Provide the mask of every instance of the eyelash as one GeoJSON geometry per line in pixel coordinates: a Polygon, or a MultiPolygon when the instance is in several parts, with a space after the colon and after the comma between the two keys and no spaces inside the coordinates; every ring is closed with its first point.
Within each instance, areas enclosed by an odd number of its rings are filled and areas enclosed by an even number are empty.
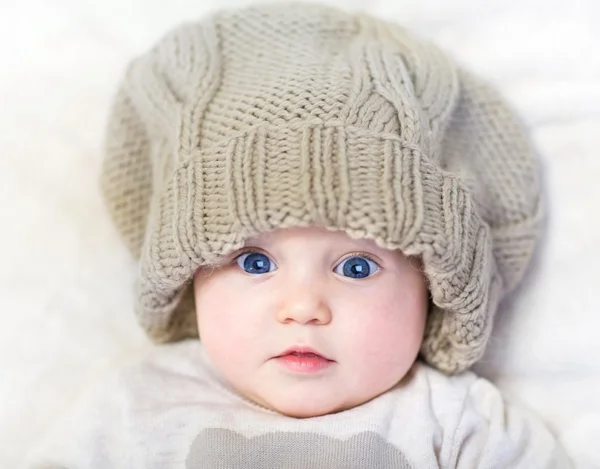
{"type": "Polygon", "coordinates": [[[343,257],[337,265],[342,262],[343,262],[348,259],[355,257],[361,257],[366,259],[372,262],[378,266],[381,270],[381,267],[380,262],[375,259],[374,256],[364,252],[352,252],[343,257]]]}
{"type": "MultiPolygon", "coordinates": [[[[382,267],[379,261],[378,261],[371,255],[367,253],[358,251],[349,253],[340,260],[336,265],[336,266],[348,259],[355,257],[362,257],[369,260],[378,266],[380,270],[382,267]]],[[[245,254],[252,253],[264,253],[260,250],[256,248],[246,248],[241,251],[235,255],[231,262],[236,262],[237,259],[245,254]]]]}
{"type": "Polygon", "coordinates": [[[232,262],[234,262],[240,257],[246,254],[251,253],[259,253],[264,254],[262,251],[256,248],[245,248],[240,251],[233,257],[232,262]]]}

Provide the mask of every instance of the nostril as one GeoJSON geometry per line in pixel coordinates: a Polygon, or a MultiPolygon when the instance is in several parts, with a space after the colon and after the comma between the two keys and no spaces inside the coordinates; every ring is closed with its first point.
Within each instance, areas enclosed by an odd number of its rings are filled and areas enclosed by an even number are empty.
{"type": "Polygon", "coordinates": [[[278,321],[283,324],[287,324],[294,322],[301,324],[309,325],[325,324],[331,321],[331,312],[327,304],[320,298],[315,297],[315,295],[305,294],[305,295],[288,298],[278,311],[277,316],[278,321]]]}

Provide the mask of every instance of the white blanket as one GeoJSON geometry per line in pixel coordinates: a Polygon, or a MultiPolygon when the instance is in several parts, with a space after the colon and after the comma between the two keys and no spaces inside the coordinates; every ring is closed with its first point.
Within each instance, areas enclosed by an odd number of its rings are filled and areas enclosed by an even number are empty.
{"type": "MultiPolygon", "coordinates": [[[[197,18],[214,7],[249,3],[241,0],[104,0],[26,0],[0,3],[0,273],[0,467],[16,467],[26,452],[80,393],[100,382],[105,371],[136,358],[149,346],[132,313],[133,264],[109,220],[100,199],[97,186],[103,128],[111,96],[129,58],[151,46],[168,29],[182,21],[197,18]]],[[[462,62],[496,84],[528,122],[546,164],[547,196],[551,210],[547,239],[524,288],[503,306],[489,352],[476,370],[493,381],[514,400],[534,410],[556,432],[580,468],[600,468],[600,313],[600,157],[600,3],[595,0],[486,0],[328,0],[332,4],[361,9],[400,22],[448,49],[462,62]]]]}

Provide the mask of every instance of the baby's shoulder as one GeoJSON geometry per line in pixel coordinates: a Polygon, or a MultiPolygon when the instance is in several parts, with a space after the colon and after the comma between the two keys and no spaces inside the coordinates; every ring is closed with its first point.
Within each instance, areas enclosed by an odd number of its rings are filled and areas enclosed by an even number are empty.
{"type": "Polygon", "coordinates": [[[483,378],[470,371],[466,371],[456,374],[446,374],[421,361],[417,361],[413,366],[405,378],[406,386],[407,390],[412,388],[421,391],[425,388],[434,393],[441,393],[447,396],[452,395],[458,396],[468,394],[474,386],[478,386],[479,381],[487,381],[483,378]]]}
{"type": "Polygon", "coordinates": [[[186,340],[177,343],[156,345],[150,348],[136,360],[130,362],[116,371],[114,385],[120,390],[128,394],[141,395],[149,395],[154,389],[159,395],[170,389],[184,391],[201,386],[209,380],[209,372],[202,358],[204,354],[203,348],[198,340],[186,340]]]}
{"type": "Polygon", "coordinates": [[[534,412],[524,408],[504,393],[490,381],[469,371],[454,375],[447,375],[424,364],[420,363],[413,368],[406,390],[422,394],[434,417],[433,424],[451,431],[445,433],[451,435],[447,460],[450,467],[463,467],[457,461],[461,460],[464,467],[509,467],[564,468],[571,467],[568,457],[555,437],[534,412]]]}
{"type": "Polygon", "coordinates": [[[452,375],[448,375],[422,362],[417,361],[397,390],[402,394],[419,396],[424,399],[432,412],[437,415],[453,415],[458,418],[465,413],[485,413],[489,410],[486,406],[491,402],[502,402],[504,399],[501,392],[493,383],[471,371],[466,371],[452,375]]]}
{"type": "Polygon", "coordinates": [[[158,375],[167,374],[187,376],[197,375],[202,368],[199,358],[203,356],[204,352],[203,348],[199,340],[194,340],[190,339],[172,343],[155,345],[151,346],[147,349],[135,359],[129,362],[118,371],[123,379],[128,375],[158,375]]]}

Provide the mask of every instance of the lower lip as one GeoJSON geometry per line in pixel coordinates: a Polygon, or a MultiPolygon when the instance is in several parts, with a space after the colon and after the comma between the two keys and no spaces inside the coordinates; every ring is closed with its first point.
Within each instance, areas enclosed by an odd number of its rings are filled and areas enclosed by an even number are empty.
{"type": "Polygon", "coordinates": [[[321,357],[315,357],[292,355],[288,355],[277,357],[276,360],[283,366],[291,371],[303,373],[316,373],[331,366],[332,361],[326,359],[321,357]]]}

